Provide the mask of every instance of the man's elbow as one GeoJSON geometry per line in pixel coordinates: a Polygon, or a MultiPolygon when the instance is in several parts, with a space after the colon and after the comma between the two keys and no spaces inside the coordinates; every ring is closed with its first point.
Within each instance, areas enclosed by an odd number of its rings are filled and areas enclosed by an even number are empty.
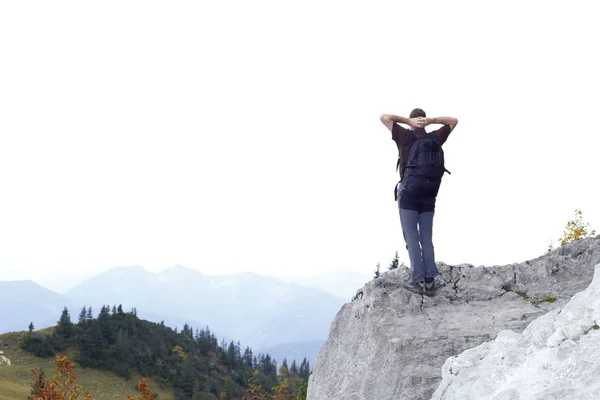
{"type": "Polygon", "coordinates": [[[393,130],[394,124],[395,123],[394,120],[391,115],[387,114],[381,114],[380,117],[381,122],[391,131],[393,130]]]}
{"type": "Polygon", "coordinates": [[[385,124],[389,124],[389,123],[393,122],[389,114],[381,114],[380,117],[381,122],[385,124]]]}
{"type": "Polygon", "coordinates": [[[447,125],[450,125],[451,129],[453,130],[456,126],[458,123],[458,119],[454,118],[453,117],[453,121],[450,121],[452,122],[447,125]]]}

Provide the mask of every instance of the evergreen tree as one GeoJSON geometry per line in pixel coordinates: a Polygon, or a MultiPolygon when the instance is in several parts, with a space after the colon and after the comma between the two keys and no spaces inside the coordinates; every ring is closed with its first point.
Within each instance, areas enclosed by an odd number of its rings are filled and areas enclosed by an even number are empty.
{"type": "Polygon", "coordinates": [[[300,384],[297,391],[296,400],[306,400],[307,398],[307,393],[308,381],[304,381],[304,382],[300,384]]]}
{"type": "Polygon", "coordinates": [[[86,318],[86,322],[87,320],[88,322],[92,320],[93,318],[92,310],[91,305],[88,309],[86,318]]]}
{"type": "Polygon", "coordinates": [[[81,326],[82,326],[86,323],[86,319],[87,311],[85,306],[83,306],[78,318],[78,325],[81,326]]]}
{"type": "Polygon", "coordinates": [[[64,307],[63,311],[55,331],[57,335],[59,335],[65,338],[70,338],[73,333],[73,329],[72,324],[69,313],[67,307],[64,307]]]}
{"type": "Polygon", "coordinates": [[[82,366],[98,367],[102,368],[105,367],[104,362],[104,350],[105,346],[103,340],[101,327],[98,320],[93,320],[90,325],[80,338],[80,361],[82,366]]]}
{"type": "Polygon", "coordinates": [[[299,376],[299,373],[297,365],[296,360],[293,360],[289,372],[291,377],[295,377],[294,378],[299,376]]]}
{"type": "Polygon", "coordinates": [[[236,365],[235,348],[233,341],[231,341],[227,349],[227,353],[226,362],[228,366],[230,369],[234,369],[236,365]]]}
{"type": "Polygon", "coordinates": [[[264,361],[264,373],[275,380],[277,375],[277,362],[268,354],[266,354],[264,361]]]}
{"type": "Polygon", "coordinates": [[[390,264],[389,269],[390,270],[392,270],[398,268],[399,264],[399,256],[397,251],[396,250],[395,255],[390,264]]]}
{"type": "Polygon", "coordinates": [[[380,275],[380,263],[378,263],[377,262],[376,267],[374,278],[378,278],[380,275]]]}
{"type": "Polygon", "coordinates": [[[193,392],[195,384],[198,374],[196,370],[194,359],[191,357],[187,357],[182,360],[183,366],[182,364],[181,375],[177,383],[177,387],[189,397],[193,392]]]}
{"type": "Polygon", "coordinates": [[[299,371],[299,377],[306,380],[309,378],[310,374],[310,365],[306,358],[304,358],[301,364],[299,371]]]}
{"type": "Polygon", "coordinates": [[[34,380],[31,385],[31,389],[30,396],[27,397],[27,400],[34,400],[42,398],[44,388],[47,382],[45,378],[44,370],[41,368],[39,369],[35,368],[31,371],[34,376],[34,380]]]}
{"type": "Polygon", "coordinates": [[[194,334],[193,333],[193,328],[186,323],[185,323],[182,329],[181,333],[186,336],[193,339],[194,334]]]}
{"type": "Polygon", "coordinates": [[[287,359],[285,357],[279,369],[279,373],[280,377],[285,379],[286,378],[290,376],[289,368],[287,363],[287,359]]]}
{"type": "Polygon", "coordinates": [[[123,315],[124,314],[121,304],[119,304],[117,308],[117,312],[119,315],[123,315]]]}
{"type": "Polygon", "coordinates": [[[102,339],[104,344],[108,345],[114,343],[114,337],[115,333],[113,330],[112,320],[110,314],[110,306],[103,306],[98,316],[97,321],[100,327],[100,330],[102,334],[102,339]]]}
{"type": "Polygon", "coordinates": [[[243,364],[251,368],[253,367],[253,356],[251,348],[248,345],[244,351],[243,360],[243,364]]]}
{"type": "Polygon", "coordinates": [[[234,353],[237,365],[241,365],[242,363],[242,361],[241,346],[239,341],[235,344],[234,349],[234,353]]]}
{"type": "Polygon", "coordinates": [[[194,400],[201,400],[202,393],[200,383],[198,379],[195,379],[194,381],[192,394],[191,399],[194,400]]]}
{"type": "Polygon", "coordinates": [[[116,315],[117,311],[116,307],[117,306],[113,305],[112,310],[112,315],[116,315]]]}
{"type": "Polygon", "coordinates": [[[30,322],[28,329],[29,333],[33,332],[34,328],[33,322],[30,322]]]}

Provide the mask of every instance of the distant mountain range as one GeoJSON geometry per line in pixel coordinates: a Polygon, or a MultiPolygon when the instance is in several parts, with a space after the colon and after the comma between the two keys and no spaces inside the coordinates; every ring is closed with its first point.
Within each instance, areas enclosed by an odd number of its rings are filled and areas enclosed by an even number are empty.
{"type": "Polygon", "coordinates": [[[256,352],[267,352],[280,361],[284,358],[301,360],[304,356],[312,362],[325,340],[332,320],[341,307],[369,278],[358,274],[339,273],[337,283],[333,274],[325,274],[320,277],[299,279],[298,283],[287,282],[250,273],[219,276],[207,276],[196,270],[177,265],[157,274],[138,266],[132,267],[117,267],[86,280],[61,296],[30,281],[0,282],[0,333],[15,330],[25,330],[31,320],[37,328],[55,325],[64,306],[69,308],[72,321],[76,323],[81,308],[91,306],[95,316],[103,305],[121,305],[126,312],[136,307],[138,317],[181,329],[185,323],[194,328],[209,327],[220,339],[239,341],[243,347],[249,345],[256,352]]]}
{"type": "Polygon", "coordinates": [[[346,299],[350,301],[358,289],[362,288],[363,285],[374,278],[363,274],[340,269],[341,270],[328,271],[317,276],[305,277],[281,278],[283,282],[296,283],[305,286],[317,288],[334,295],[346,299]]]}
{"type": "Polygon", "coordinates": [[[65,306],[71,310],[74,305],[70,300],[39,285],[31,281],[10,281],[6,282],[0,282],[0,333],[27,330],[30,322],[33,322],[35,329],[39,329],[55,325],[59,318],[65,306]]]}

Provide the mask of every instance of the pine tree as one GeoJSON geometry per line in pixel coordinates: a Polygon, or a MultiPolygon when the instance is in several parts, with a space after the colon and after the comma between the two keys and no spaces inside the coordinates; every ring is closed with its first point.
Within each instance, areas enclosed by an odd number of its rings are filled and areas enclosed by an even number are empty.
{"type": "Polygon", "coordinates": [[[391,262],[389,266],[389,270],[393,270],[399,267],[399,259],[398,250],[397,252],[396,250],[395,255],[391,262]]]}
{"type": "Polygon", "coordinates": [[[80,337],[80,354],[81,364],[84,366],[99,367],[103,367],[104,351],[105,345],[103,339],[102,330],[98,320],[93,320],[85,333],[80,337]]]}
{"type": "Polygon", "coordinates": [[[92,310],[91,305],[88,309],[86,318],[86,322],[87,320],[88,322],[92,320],[93,318],[92,310]]]}
{"type": "Polygon", "coordinates": [[[29,333],[33,332],[34,328],[33,322],[30,322],[28,329],[29,333]]]}
{"type": "Polygon", "coordinates": [[[378,263],[377,262],[376,267],[374,278],[379,278],[380,274],[380,263],[378,263]]]}
{"type": "Polygon", "coordinates": [[[310,365],[306,358],[304,358],[301,364],[299,372],[299,377],[303,379],[308,379],[310,374],[310,365]]]}
{"type": "Polygon", "coordinates": [[[202,399],[201,395],[202,396],[201,386],[199,380],[200,379],[195,379],[194,382],[193,387],[191,400],[200,400],[202,399]]]}
{"type": "Polygon", "coordinates": [[[64,307],[63,311],[55,331],[57,335],[59,335],[65,338],[70,338],[73,333],[73,329],[72,324],[69,313],[67,307],[64,307]]]}
{"type": "Polygon", "coordinates": [[[248,346],[247,346],[244,352],[243,359],[244,366],[245,365],[252,368],[253,366],[253,356],[251,348],[248,346]]]}
{"type": "Polygon", "coordinates": [[[296,360],[293,360],[289,372],[290,372],[290,376],[295,378],[299,376],[299,371],[297,365],[296,360]]]}
{"type": "Polygon", "coordinates": [[[31,389],[30,396],[27,397],[27,400],[35,400],[40,398],[43,394],[44,388],[47,383],[44,372],[43,368],[38,369],[34,367],[31,371],[34,376],[34,380],[31,384],[31,389]]]}
{"type": "Polygon", "coordinates": [[[285,357],[279,369],[279,374],[281,378],[286,378],[290,376],[289,368],[287,363],[287,359],[285,357]]]}
{"type": "Polygon", "coordinates": [[[83,306],[78,318],[78,325],[82,326],[86,323],[86,319],[87,311],[85,306],[83,306]]]}
{"type": "Polygon", "coordinates": [[[304,381],[306,382],[301,383],[298,389],[296,397],[296,400],[306,400],[307,398],[307,393],[308,381],[304,381]]]}
{"type": "Polygon", "coordinates": [[[231,341],[227,349],[227,356],[226,360],[227,364],[230,369],[234,369],[236,365],[235,348],[233,341],[231,341]]]}
{"type": "Polygon", "coordinates": [[[236,362],[236,365],[241,365],[242,362],[241,345],[239,341],[235,344],[234,350],[236,362]]]}
{"type": "Polygon", "coordinates": [[[103,306],[98,316],[97,321],[100,327],[102,334],[102,339],[104,344],[107,345],[113,344],[114,340],[114,336],[116,332],[115,333],[113,328],[114,323],[112,318],[111,320],[110,310],[110,306],[103,306]]]}

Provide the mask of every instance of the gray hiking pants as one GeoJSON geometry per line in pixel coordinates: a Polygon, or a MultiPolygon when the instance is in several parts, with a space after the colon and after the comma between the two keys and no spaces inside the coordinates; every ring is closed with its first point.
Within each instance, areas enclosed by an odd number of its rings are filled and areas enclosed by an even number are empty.
{"type": "MultiPolygon", "coordinates": [[[[401,224],[404,238],[410,261],[412,283],[424,282],[426,278],[433,278],[439,274],[437,267],[435,263],[434,248],[432,238],[432,232],[434,212],[420,212],[413,210],[400,208],[400,196],[398,196],[398,205],[401,224]]],[[[398,185],[398,192],[401,192],[401,185],[398,185]]]]}

